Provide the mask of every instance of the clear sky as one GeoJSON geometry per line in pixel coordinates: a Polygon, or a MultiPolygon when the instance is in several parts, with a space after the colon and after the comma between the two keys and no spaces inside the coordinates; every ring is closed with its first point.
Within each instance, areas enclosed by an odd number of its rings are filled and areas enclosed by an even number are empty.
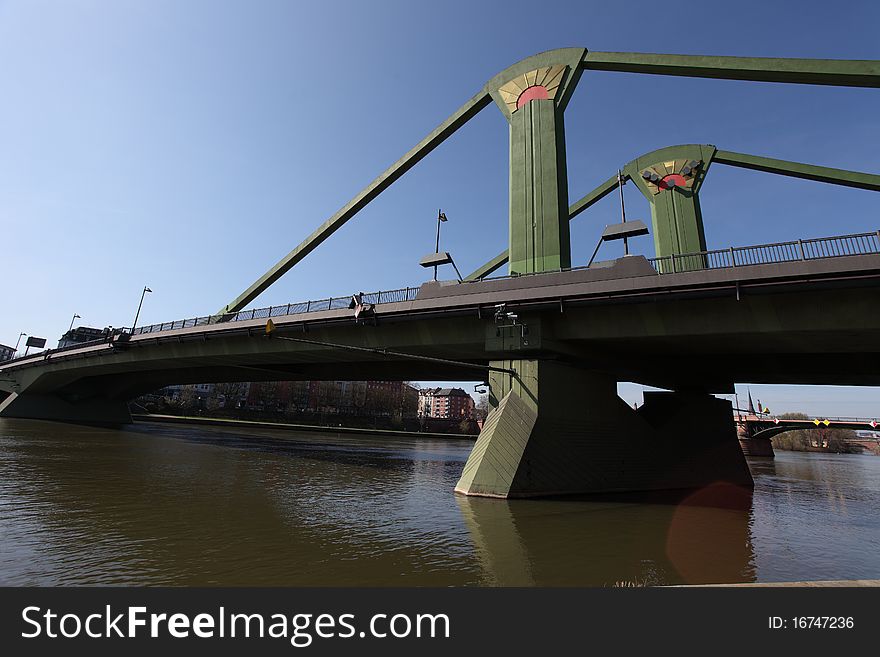
{"type": "MultiPolygon", "coordinates": [[[[0,293],[0,343],[14,344],[20,332],[46,337],[53,346],[77,312],[88,326],[130,325],[144,284],[151,286],[139,321],[146,323],[209,314],[227,303],[499,72],[524,56],[555,47],[582,46],[595,50],[794,57],[880,59],[880,2],[698,2],[672,5],[658,2],[456,1],[293,2],[0,0],[0,213],[3,277],[0,293]]],[[[571,199],[578,198],[638,154],[676,143],[711,143],[730,150],[872,172],[880,172],[880,91],[587,72],[565,114],[571,199]]],[[[416,262],[432,248],[437,207],[448,213],[441,243],[468,272],[505,248],[507,225],[507,125],[498,109],[490,106],[258,299],[257,306],[419,284],[428,276],[416,262]]],[[[879,194],[718,166],[703,187],[702,200],[710,248],[880,229],[879,194]]],[[[753,388],[771,409],[877,415],[878,389],[753,388]]],[[[609,196],[573,223],[573,260],[585,265],[603,225],[616,221],[617,201],[609,196]]],[[[649,218],[648,206],[630,185],[627,195],[629,217],[649,218]]],[[[624,397],[637,399],[635,388],[625,387],[624,397]]]]}

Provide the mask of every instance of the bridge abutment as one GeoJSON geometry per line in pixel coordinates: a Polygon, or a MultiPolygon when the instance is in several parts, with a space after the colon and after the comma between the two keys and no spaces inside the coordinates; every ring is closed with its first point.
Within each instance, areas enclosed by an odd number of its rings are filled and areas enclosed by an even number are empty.
{"type": "Polygon", "coordinates": [[[132,422],[127,403],[123,400],[100,397],[91,397],[74,401],[67,400],[59,396],[50,394],[12,393],[0,404],[0,417],[36,419],[89,424],[128,424],[132,422]]]}
{"type": "Polygon", "coordinates": [[[754,484],[738,442],[730,403],[702,393],[645,392],[645,403],[637,412],[618,397],[614,378],[603,374],[580,370],[555,361],[510,360],[494,362],[493,366],[514,370],[516,375],[493,371],[490,377],[490,403],[493,407],[455,488],[461,494],[506,498],[569,494],[703,488],[719,483],[749,488],[754,484]]]}

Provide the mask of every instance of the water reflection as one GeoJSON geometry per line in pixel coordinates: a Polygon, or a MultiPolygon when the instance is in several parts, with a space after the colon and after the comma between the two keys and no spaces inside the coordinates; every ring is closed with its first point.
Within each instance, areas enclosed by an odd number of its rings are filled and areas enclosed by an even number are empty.
{"type": "Polygon", "coordinates": [[[451,492],[473,443],[468,441],[289,433],[271,430],[142,425],[116,430],[20,420],[0,420],[0,583],[18,585],[96,584],[247,585],[611,585],[622,580],[650,584],[880,576],[876,507],[880,501],[880,460],[869,457],[778,454],[775,462],[762,459],[752,464],[757,484],[754,496],[709,488],[697,496],[507,501],[455,496],[451,492]]]}
{"type": "Polygon", "coordinates": [[[735,493],[738,508],[719,508],[714,495],[685,494],[644,497],[629,495],[619,501],[587,499],[505,501],[457,496],[456,500],[468,527],[485,577],[484,584],[505,586],[548,585],[613,585],[620,582],[644,584],[697,583],[755,581],[754,552],[749,536],[750,493],[743,491],[735,493]]]}

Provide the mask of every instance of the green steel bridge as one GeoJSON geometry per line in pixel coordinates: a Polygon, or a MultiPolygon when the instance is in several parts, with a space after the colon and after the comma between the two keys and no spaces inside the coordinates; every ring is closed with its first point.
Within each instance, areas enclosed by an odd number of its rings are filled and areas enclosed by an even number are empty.
{"type": "MultiPolygon", "coordinates": [[[[455,489],[464,494],[498,497],[702,487],[721,483],[748,488],[753,482],[737,441],[730,403],[709,394],[732,391],[734,382],[880,385],[880,232],[798,239],[780,243],[708,251],[699,196],[712,165],[732,166],[880,192],[880,176],[727,151],[705,143],[672,146],[639,156],[579,201],[568,200],[564,129],[564,109],[583,73],[594,70],[785,83],[880,87],[880,62],[609,53],[567,47],[526,58],[493,77],[485,87],[244,291],[214,314],[112,332],[102,340],[20,358],[0,364],[0,416],[80,422],[129,423],[127,399],[171,383],[312,379],[477,379],[489,384],[491,412],[455,489]],[[432,281],[419,287],[365,294],[352,290],[340,297],[248,310],[249,304],[437,146],[493,101],[510,125],[510,247],[461,281],[432,281]],[[631,256],[572,268],[569,222],[626,181],[634,184],[651,205],[651,229],[635,221],[605,228],[605,239],[652,233],[656,257],[631,256]],[[669,391],[646,393],[642,408],[632,409],[616,396],[617,381],[634,381],[669,391]]],[[[439,251],[426,260],[430,265],[452,260],[439,251]]]]}

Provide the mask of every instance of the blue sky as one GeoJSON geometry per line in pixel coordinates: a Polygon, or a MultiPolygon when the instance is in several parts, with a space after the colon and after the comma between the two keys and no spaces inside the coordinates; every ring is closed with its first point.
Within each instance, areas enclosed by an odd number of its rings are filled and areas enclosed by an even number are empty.
{"type": "MultiPolygon", "coordinates": [[[[759,56],[880,59],[880,3],[849,1],[841,12],[822,2],[703,2],[671,7],[653,2],[342,2],[0,1],[0,203],[4,280],[0,293],[0,342],[13,345],[20,331],[57,340],[77,312],[89,326],[130,325],[143,285],[151,286],[140,320],[145,323],[208,314],[227,303],[501,70],[534,52],[573,44],[596,50],[759,56]]],[[[880,93],[876,90],[702,80],[586,72],[565,115],[571,199],[576,199],[638,154],[672,143],[707,142],[731,150],[873,172],[880,171],[880,93]]],[[[432,246],[437,207],[447,212],[442,243],[468,272],[507,246],[507,125],[500,112],[490,106],[258,299],[256,306],[418,284],[428,276],[416,263],[432,246]]],[[[709,248],[878,229],[880,195],[717,166],[702,190],[709,248]]],[[[774,394],[792,407],[827,414],[847,403],[847,414],[877,414],[878,390],[753,388],[772,409],[774,394]]],[[[573,223],[573,260],[584,265],[602,226],[616,220],[617,202],[609,196],[573,223]]],[[[627,193],[629,216],[648,218],[648,207],[631,187],[627,193]]]]}

